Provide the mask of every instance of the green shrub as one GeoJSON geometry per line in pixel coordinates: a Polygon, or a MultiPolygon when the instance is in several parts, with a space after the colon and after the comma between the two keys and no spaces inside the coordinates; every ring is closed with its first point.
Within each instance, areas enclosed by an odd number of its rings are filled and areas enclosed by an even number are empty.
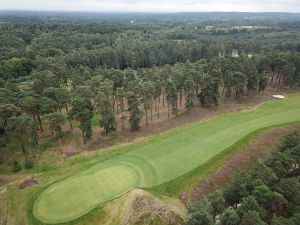
{"type": "Polygon", "coordinates": [[[15,160],[13,163],[13,172],[17,172],[21,170],[22,168],[22,167],[19,163],[19,162],[15,160]]]}
{"type": "Polygon", "coordinates": [[[27,160],[25,164],[25,168],[28,169],[34,168],[33,167],[33,161],[31,160],[27,160]]]}
{"type": "Polygon", "coordinates": [[[0,158],[0,164],[4,163],[4,159],[1,155],[0,158]]]}
{"type": "Polygon", "coordinates": [[[5,147],[6,147],[7,143],[5,139],[1,138],[0,139],[0,148],[5,147]]]}

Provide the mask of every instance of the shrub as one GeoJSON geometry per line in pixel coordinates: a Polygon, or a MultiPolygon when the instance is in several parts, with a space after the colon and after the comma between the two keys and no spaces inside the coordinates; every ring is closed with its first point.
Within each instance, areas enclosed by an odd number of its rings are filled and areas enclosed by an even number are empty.
{"type": "Polygon", "coordinates": [[[0,139],[0,148],[5,147],[6,147],[7,143],[5,139],[1,138],[0,139]]]}
{"type": "Polygon", "coordinates": [[[19,162],[15,160],[13,163],[13,172],[17,172],[21,170],[22,168],[22,167],[19,163],[19,162]]]}
{"type": "Polygon", "coordinates": [[[28,169],[34,168],[33,167],[33,161],[31,160],[27,160],[25,164],[25,168],[28,169]]]}

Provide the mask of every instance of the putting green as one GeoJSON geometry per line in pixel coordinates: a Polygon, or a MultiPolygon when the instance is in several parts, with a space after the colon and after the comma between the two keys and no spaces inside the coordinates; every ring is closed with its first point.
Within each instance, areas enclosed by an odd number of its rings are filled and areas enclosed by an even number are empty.
{"type": "Polygon", "coordinates": [[[207,121],[197,123],[158,135],[143,143],[129,145],[125,153],[115,156],[67,179],[52,185],[44,190],[34,203],[33,212],[34,216],[39,220],[45,223],[61,223],[71,221],[84,215],[101,203],[115,198],[136,187],[142,188],[155,186],[171,180],[192,170],[232,145],[247,135],[259,129],[277,125],[300,121],[300,94],[295,95],[291,95],[282,100],[274,100],[264,103],[252,111],[226,114],[212,118],[207,121]]]}

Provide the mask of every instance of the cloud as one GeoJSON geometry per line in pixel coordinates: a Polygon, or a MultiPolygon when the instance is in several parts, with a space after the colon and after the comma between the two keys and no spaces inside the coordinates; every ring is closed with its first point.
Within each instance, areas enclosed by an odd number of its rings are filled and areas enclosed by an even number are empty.
{"type": "Polygon", "coordinates": [[[0,0],[0,9],[19,10],[56,10],[79,11],[130,11],[153,12],[151,11],[160,12],[197,11],[236,11],[271,12],[269,11],[278,12],[300,12],[300,0],[50,0],[46,1],[36,0],[0,0]]]}

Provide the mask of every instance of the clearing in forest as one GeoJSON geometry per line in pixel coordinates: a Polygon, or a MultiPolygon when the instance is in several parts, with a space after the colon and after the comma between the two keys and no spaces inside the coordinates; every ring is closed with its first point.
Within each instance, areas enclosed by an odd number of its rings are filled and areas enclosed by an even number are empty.
{"type": "Polygon", "coordinates": [[[197,123],[157,135],[144,142],[127,146],[125,151],[71,177],[55,183],[44,190],[36,200],[33,207],[33,214],[39,220],[45,223],[61,223],[70,221],[80,217],[86,214],[98,205],[102,203],[113,199],[136,187],[143,188],[152,187],[174,179],[191,171],[237,142],[247,135],[260,129],[278,125],[296,122],[300,122],[300,94],[296,95],[289,95],[285,99],[269,101],[250,111],[244,112],[226,114],[212,118],[206,121],[197,123]]]}

